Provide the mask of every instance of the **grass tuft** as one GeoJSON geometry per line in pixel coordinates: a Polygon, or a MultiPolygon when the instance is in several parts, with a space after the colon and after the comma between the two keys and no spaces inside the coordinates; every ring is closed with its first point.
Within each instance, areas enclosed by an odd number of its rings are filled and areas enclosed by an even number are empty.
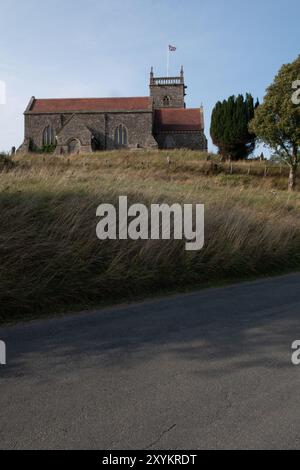
{"type": "MultiPolygon", "coordinates": [[[[56,157],[48,155],[15,156],[12,166],[3,168],[0,174],[0,207],[2,220],[0,234],[0,321],[28,318],[65,310],[87,308],[94,305],[146,297],[151,295],[231,280],[236,280],[299,269],[300,264],[300,193],[289,194],[281,188],[282,168],[276,177],[271,171],[270,177],[262,177],[261,168],[246,174],[230,174],[225,171],[215,173],[210,171],[210,163],[204,154],[187,151],[120,151],[70,157],[56,157]],[[204,203],[206,207],[205,248],[198,252],[186,252],[182,241],[99,241],[96,237],[96,207],[102,203],[117,203],[118,195],[128,195],[130,203],[137,202],[149,205],[154,202],[204,203]]],[[[241,163],[239,168],[247,167],[248,163],[241,163]]]]}

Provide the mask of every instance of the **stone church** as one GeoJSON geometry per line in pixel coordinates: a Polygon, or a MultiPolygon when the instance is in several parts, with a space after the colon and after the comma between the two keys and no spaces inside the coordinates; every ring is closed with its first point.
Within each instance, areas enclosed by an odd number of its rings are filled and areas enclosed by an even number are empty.
{"type": "Polygon", "coordinates": [[[26,153],[31,151],[54,150],[55,154],[65,154],[125,148],[157,148],[161,149],[184,148],[207,151],[207,140],[204,133],[204,122],[203,107],[187,109],[185,103],[186,89],[182,67],[178,77],[154,77],[153,67],[150,74],[150,97],[112,98],[39,99],[32,97],[25,112],[25,139],[19,151],[26,153]]]}

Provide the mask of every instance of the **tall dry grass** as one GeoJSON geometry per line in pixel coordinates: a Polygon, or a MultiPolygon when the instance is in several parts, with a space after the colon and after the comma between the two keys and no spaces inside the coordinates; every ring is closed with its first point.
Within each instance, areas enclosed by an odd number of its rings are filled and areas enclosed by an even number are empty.
{"type": "Polygon", "coordinates": [[[41,156],[16,157],[15,167],[0,173],[0,200],[1,218],[0,241],[0,320],[5,321],[16,318],[88,307],[94,305],[147,296],[160,292],[196,287],[206,284],[298,269],[300,265],[300,195],[276,189],[270,178],[258,179],[249,175],[204,175],[198,172],[198,166],[204,163],[204,156],[191,152],[114,152],[68,158],[41,156]],[[205,203],[205,248],[198,252],[186,252],[182,241],[99,241],[96,236],[96,207],[105,202],[117,204],[118,195],[128,195],[130,202],[141,202],[148,205],[154,202],[205,203]],[[170,165],[165,159],[170,155],[170,165]]]}

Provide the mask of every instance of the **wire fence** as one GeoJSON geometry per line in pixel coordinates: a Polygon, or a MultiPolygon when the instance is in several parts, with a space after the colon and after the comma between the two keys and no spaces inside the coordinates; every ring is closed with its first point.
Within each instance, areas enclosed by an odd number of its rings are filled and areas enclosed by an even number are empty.
{"type": "Polygon", "coordinates": [[[200,171],[206,174],[218,174],[220,173],[232,175],[245,175],[261,177],[265,178],[268,177],[288,177],[290,171],[288,165],[282,164],[277,164],[269,162],[221,162],[209,161],[207,162],[202,162],[200,165],[200,171]]]}

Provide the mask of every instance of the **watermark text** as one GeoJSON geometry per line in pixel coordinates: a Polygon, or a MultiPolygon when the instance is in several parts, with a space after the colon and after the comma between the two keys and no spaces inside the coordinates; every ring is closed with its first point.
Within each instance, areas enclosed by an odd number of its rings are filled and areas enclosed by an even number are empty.
{"type": "Polygon", "coordinates": [[[0,365],[6,365],[6,345],[4,341],[0,340],[0,365]]]}
{"type": "Polygon", "coordinates": [[[292,356],[291,358],[292,364],[297,366],[300,365],[300,340],[297,340],[293,342],[292,347],[292,356]]]}
{"type": "Polygon", "coordinates": [[[99,240],[124,240],[128,239],[135,240],[181,240],[186,239],[185,247],[186,251],[194,251],[201,250],[204,245],[204,204],[174,204],[170,206],[167,204],[151,204],[150,210],[143,204],[135,204],[128,206],[127,196],[120,196],[119,201],[118,208],[110,204],[102,204],[97,208],[96,215],[101,218],[96,228],[96,233],[99,240]]]}

